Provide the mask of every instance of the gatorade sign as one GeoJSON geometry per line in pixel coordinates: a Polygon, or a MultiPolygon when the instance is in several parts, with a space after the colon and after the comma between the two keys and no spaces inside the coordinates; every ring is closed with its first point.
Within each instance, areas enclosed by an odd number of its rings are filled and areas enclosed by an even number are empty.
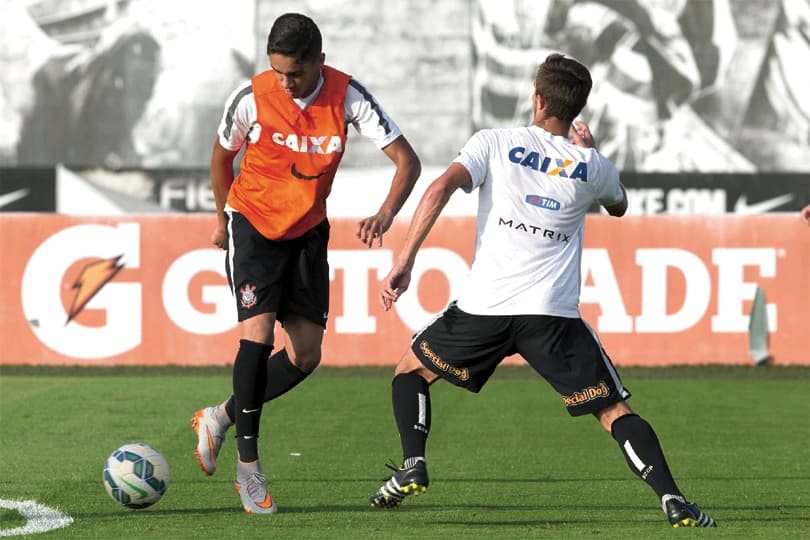
{"type": "MultiPolygon", "coordinates": [[[[130,364],[222,365],[232,362],[238,341],[235,306],[224,272],[224,252],[207,244],[214,218],[207,215],[166,215],[95,218],[34,214],[0,215],[0,239],[3,245],[0,324],[1,364],[107,365],[130,364]]],[[[749,313],[757,285],[765,291],[771,350],[777,364],[810,364],[810,335],[804,315],[810,302],[810,231],[795,214],[773,214],[765,216],[717,216],[709,217],[633,216],[620,219],[589,215],[582,264],[581,315],[598,331],[609,356],[619,365],[746,364],[749,313]]],[[[407,221],[397,221],[384,239],[384,247],[369,249],[359,244],[354,233],[356,219],[333,220],[330,247],[331,309],[324,344],[324,365],[394,365],[414,334],[450,301],[469,267],[474,239],[473,217],[441,217],[418,257],[410,290],[386,314],[379,305],[378,288],[407,232],[407,221]]]]}

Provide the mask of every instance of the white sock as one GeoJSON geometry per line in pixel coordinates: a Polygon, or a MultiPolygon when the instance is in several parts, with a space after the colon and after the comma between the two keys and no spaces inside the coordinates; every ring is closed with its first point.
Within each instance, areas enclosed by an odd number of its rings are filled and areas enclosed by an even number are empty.
{"type": "Polygon", "coordinates": [[[425,458],[422,456],[417,456],[415,457],[411,457],[404,460],[403,464],[403,468],[407,469],[413,467],[417,464],[416,463],[420,461],[425,462],[425,458]]]}

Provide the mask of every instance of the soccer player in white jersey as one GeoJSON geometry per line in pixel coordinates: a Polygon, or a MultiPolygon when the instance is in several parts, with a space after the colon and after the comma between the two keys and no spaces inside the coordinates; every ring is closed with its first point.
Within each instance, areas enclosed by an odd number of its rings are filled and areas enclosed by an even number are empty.
{"type": "Polygon", "coordinates": [[[473,392],[479,392],[504,357],[519,353],[561,396],[564,405],[573,417],[591,413],[617,442],[631,470],[654,490],[672,526],[715,526],[715,521],[686,500],[672,477],[655,432],[625,401],[630,396],[593,330],[579,317],[580,267],[586,211],[596,201],[611,215],[621,217],[627,209],[626,194],[614,165],[596,150],[587,124],[573,121],[584,107],[591,88],[591,75],[580,62],[553,53],[538,67],[532,96],[534,116],[531,126],[506,129],[483,130],[473,135],[447,170],[428,187],[415,212],[405,242],[381,288],[380,299],[386,311],[408,288],[417,252],[451,195],[460,188],[467,192],[479,189],[476,244],[472,267],[457,299],[415,336],[396,368],[392,386],[393,409],[403,450],[403,463],[369,500],[374,507],[396,507],[408,496],[425,492],[429,482],[424,452],[431,422],[430,384],[441,378],[473,392]]]}
{"type": "Polygon", "coordinates": [[[272,514],[278,509],[269,492],[259,459],[258,438],[263,403],[281,395],[302,382],[320,363],[323,336],[329,309],[329,272],[327,253],[330,226],[326,214],[326,202],[347,141],[347,129],[350,124],[376,144],[395,166],[389,192],[376,214],[359,221],[356,235],[365,246],[381,245],[382,237],[409,195],[420,172],[420,161],[405,137],[363,85],[350,76],[325,64],[321,33],[313,20],[297,12],[278,16],[268,35],[267,50],[270,67],[235,90],[228,100],[212,151],[211,177],[217,208],[217,222],[211,237],[212,243],[226,250],[226,271],[236,302],[241,337],[233,368],[233,396],[221,405],[199,409],[191,420],[197,436],[196,455],[205,474],[215,473],[218,454],[228,428],[235,423],[238,457],[235,486],[247,513],[272,514]],[[276,320],[284,325],[284,347],[271,356],[276,320]],[[234,179],[233,162],[240,149],[245,148],[239,175],[234,179]]]}

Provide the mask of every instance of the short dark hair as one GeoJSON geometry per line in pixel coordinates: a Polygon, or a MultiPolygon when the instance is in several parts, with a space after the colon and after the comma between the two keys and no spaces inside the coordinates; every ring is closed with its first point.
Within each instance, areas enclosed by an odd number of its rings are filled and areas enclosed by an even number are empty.
{"type": "Polygon", "coordinates": [[[318,27],[312,19],[302,14],[296,13],[287,13],[278,17],[273,24],[268,36],[267,49],[267,54],[280,54],[294,58],[298,61],[314,61],[322,51],[322,38],[318,27]]]}
{"type": "Polygon", "coordinates": [[[543,63],[539,65],[535,79],[535,92],[543,96],[547,101],[547,116],[554,116],[566,122],[572,122],[585,106],[592,86],[591,76],[587,68],[576,60],[568,58],[561,54],[553,53],[548,56],[543,63]]]}

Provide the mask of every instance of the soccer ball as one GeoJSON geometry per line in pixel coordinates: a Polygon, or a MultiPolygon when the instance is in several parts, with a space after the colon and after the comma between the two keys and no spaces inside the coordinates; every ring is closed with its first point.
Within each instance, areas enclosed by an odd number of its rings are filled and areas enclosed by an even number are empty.
{"type": "Polygon", "coordinates": [[[104,466],[103,481],[107,493],[118,503],[129,508],[138,509],[147,507],[157,502],[166,491],[170,480],[170,474],[168,462],[158,450],[144,443],[128,443],[115,450],[107,459],[104,466]]]}

